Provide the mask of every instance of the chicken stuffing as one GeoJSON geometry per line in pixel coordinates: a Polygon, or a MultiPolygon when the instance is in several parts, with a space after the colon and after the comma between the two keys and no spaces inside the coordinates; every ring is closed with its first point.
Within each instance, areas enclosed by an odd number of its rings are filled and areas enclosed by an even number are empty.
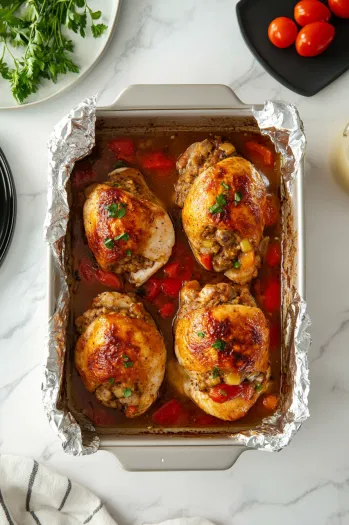
{"type": "Polygon", "coordinates": [[[125,273],[131,283],[140,286],[169,260],[175,240],[175,236],[172,222],[161,203],[149,189],[142,174],[138,170],[130,168],[119,168],[111,173],[107,181],[103,183],[93,184],[86,189],[86,199],[83,212],[85,230],[89,246],[95,257],[99,266],[104,270],[120,274],[125,273]]]}
{"type": "Polygon", "coordinates": [[[208,284],[202,288],[197,281],[191,281],[182,288],[180,307],[175,325],[175,351],[180,365],[185,373],[177,376],[183,378],[183,390],[205,412],[222,420],[233,421],[243,417],[262,393],[266,391],[270,375],[269,352],[269,332],[268,325],[263,313],[256,305],[247,286],[239,286],[228,283],[208,284]]]}
{"type": "Polygon", "coordinates": [[[265,185],[261,176],[250,162],[236,154],[235,148],[232,144],[223,142],[218,138],[213,141],[206,140],[191,145],[176,163],[179,177],[176,187],[176,203],[183,208],[182,215],[183,226],[195,256],[206,269],[224,273],[229,279],[238,284],[245,284],[256,276],[261,263],[260,246],[262,242],[265,218],[266,196],[265,185]]]}
{"type": "Polygon", "coordinates": [[[151,316],[144,308],[143,304],[137,301],[133,296],[114,292],[107,292],[99,295],[93,300],[91,308],[76,320],[76,326],[80,336],[75,347],[75,365],[88,391],[94,392],[98,400],[105,406],[123,410],[128,418],[132,418],[140,415],[146,411],[156,399],[164,377],[166,361],[166,350],[164,341],[158,330],[151,316]]]}

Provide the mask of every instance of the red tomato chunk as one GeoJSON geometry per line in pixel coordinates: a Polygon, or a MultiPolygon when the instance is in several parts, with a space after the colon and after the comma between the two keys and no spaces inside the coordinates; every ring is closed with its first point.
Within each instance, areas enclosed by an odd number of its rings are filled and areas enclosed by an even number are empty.
{"type": "Polygon", "coordinates": [[[218,403],[223,403],[227,401],[231,400],[239,396],[243,397],[245,399],[249,399],[252,393],[253,388],[250,384],[236,385],[228,385],[223,383],[213,387],[209,391],[209,395],[212,400],[218,403]]]}
{"type": "Polygon", "coordinates": [[[145,284],[146,298],[150,301],[154,300],[157,297],[161,290],[161,281],[155,277],[151,277],[145,284]]]}
{"type": "Polygon", "coordinates": [[[114,152],[116,153],[118,158],[127,160],[128,158],[133,156],[135,151],[135,148],[133,140],[128,138],[118,138],[120,139],[116,139],[109,142],[109,149],[114,152]]]}
{"type": "Polygon", "coordinates": [[[254,141],[249,141],[245,143],[245,147],[248,153],[252,155],[257,157],[262,160],[265,166],[273,166],[275,161],[273,152],[268,148],[262,144],[259,143],[254,141]]]}
{"type": "Polygon", "coordinates": [[[182,282],[181,279],[177,278],[165,278],[162,282],[161,287],[163,292],[168,296],[174,298],[176,298],[182,286],[182,282]]]}
{"type": "Polygon", "coordinates": [[[171,317],[174,313],[175,311],[175,307],[173,303],[165,303],[159,310],[159,312],[162,318],[167,318],[171,317]]]}
{"type": "Polygon", "coordinates": [[[268,266],[273,267],[277,266],[280,264],[281,258],[281,253],[280,244],[278,243],[271,243],[268,247],[267,253],[266,256],[266,261],[268,265],[268,266]]]}
{"type": "Polygon", "coordinates": [[[97,269],[95,274],[98,281],[102,284],[108,287],[115,289],[120,289],[122,288],[122,284],[120,279],[118,276],[111,272],[107,272],[100,269],[97,269]]]}
{"type": "Polygon", "coordinates": [[[165,404],[161,407],[152,415],[152,419],[155,424],[163,426],[167,426],[178,425],[178,426],[187,424],[189,420],[189,414],[187,411],[177,400],[173,399],[165,404]]]}
{"type": "Polygon", "coordinates": [[[172,168],[175,164],[173,160],[169,159],[161,150],[157,152],[151,152],[145,155],[143,159],[143,167],[147,169],[168,169],[172,168]]]}

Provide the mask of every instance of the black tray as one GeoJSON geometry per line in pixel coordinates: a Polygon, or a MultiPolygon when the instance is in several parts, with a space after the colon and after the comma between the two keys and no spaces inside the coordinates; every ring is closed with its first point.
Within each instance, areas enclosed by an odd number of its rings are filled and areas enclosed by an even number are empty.
{"type": "Polygon", "coordinates": [[[294,6],[298,3],[298,0],[240,0],[236,7],[238,20],[243,37],[248,46],[256,58],[271,75],[276,78],[279,82],[295,92],[305,96],[312,96],[327,86],[349,69],[349,19],[340,19],[332,15],[330,23],[334,25],[336,30],[335,39],[325,52],[317,57],[307,58],[299,56],[293,46],[287,49],[279,49],[272,45],[268,38],[268,26],[273,19],[280,16],[286,16],[293,19],[294,6]]]}
{"type": "Polygon", "coordinates": [[[1,265],[9,248],[13,234],[16,216],[16,196],[14,184],[10,168],[4,155],[0,148],[0,265],[1,265]]]}

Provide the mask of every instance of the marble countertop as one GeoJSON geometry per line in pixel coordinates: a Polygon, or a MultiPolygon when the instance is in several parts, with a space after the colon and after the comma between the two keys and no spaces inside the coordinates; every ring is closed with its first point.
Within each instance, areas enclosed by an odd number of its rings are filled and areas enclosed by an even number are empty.
{"type": "Polygon", "coordinates": [[[309,100],[289,91],[267,74],[251,55],[240,35],[235,14],[235,0],[124,0],[117,30],[107,53],[87,78],[63,95],[39,106],[0,113],[0,143],[12,168],[18,194],[18,219],[11,249],[0,273],[0,451],[34,457],[97,493],[120,524],[141,524],[184,515],[200,515],[211,519],[219,525],[245,525],[255,523],[274,525],[349,525],[349,388],[348,377],[349,300],[348,259],[349,198],[333,181],[329,164],[332,142],[345,120],[349,120],[349,73],[309,100]],[[287,449],[279,453],[245,452],[231,470],[220,472],[131,473],[123,471],[107,452],[99,452],[93,456],[73,458],[63,453],[60,442],[52,432],[42,408],[40,391],[46,318],[46,250],[42,233],[46,207],[47,167],[46,143],[53,126],[70,108],[84,97],[100,92],[100,104],[109,104],[123,88],[136,83],[220,83],[229,85],[245,103],[259,103],[271,98],[293,102],[298,108],[305,125],[308,142],[305,189],[306,210],[307,298],[312,319],[310,418],[287,449]]]}

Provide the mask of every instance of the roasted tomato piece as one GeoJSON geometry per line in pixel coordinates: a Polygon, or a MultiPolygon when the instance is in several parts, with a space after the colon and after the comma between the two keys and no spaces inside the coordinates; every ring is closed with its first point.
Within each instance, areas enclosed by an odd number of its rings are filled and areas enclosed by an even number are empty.
{"type": "Polygon", "coordinates": [[[152,277],[146,282],[144,286],[145,290],[145,297],[150,301],[154,300],[157,297],[161,290],[161,282],[158,278],[152,277]]]}
{"type": "Polygon", "coordinates": [[[175,298],[177,297],[180,290],[182,286],[182,282],[181,279],[177,278],[166,278],[162,281],[161,288],[162,290],[167,296],[175,298]]]}
{"type": "Polygon", "coordinates": [[[212,258],[213,258],[211,254],[202,254],[204,255],[200,255],[200,260],[205,269],[209,271],[212,271],[213,268],[212,263],[212,258]]]}
{"type": "Polygon", "coordinates": [[[80,277],[86,281],[89,282],[93,280],[95,276],[95,271],[91,260],[87,258],[83,258],[85,259],[80,260],[78,269],[80,277]]]}
{"type": "Polygon", "coordinates": [[[172,317],[175,311],[175,307],[173,303],[167,303],[160,307],[159,312],[162,318],[166,319],[167,318],[172,317]]]}
{"type": "Polygon", "coordinates": [[[173,160],[169,158],[161,151],[151,152],[145,155],[142,162],[144,168],[149,169],[156,169],[160,170],[161,169],[168,170],[172,168],[175,164],[173,160]]]}
{"type": "Polygon", "coordinates": [[[165,404],[156,411],[152,416],[152,420],[155,424],[163,426],[173,426],[171,425],[181,426],[187,424],[189,420],[189,414],[187,410],[181,405],[179,401],[173,399],[165,404]]]}
{"type": "Polygon", "coordinates": [[[94,181],[96,177],[96,175],[94,171],[90,169],[76,169],[73,174],[72,177],[72,183],[76,188],[80,188],[94,181]]]}
{"type": "Polygon", "coordinates": [[[281,288],[280,283],[278,279],[271,279],[268,283],[264,291],[264,305],[267,311],[271,313],[275,312],[280,309],[281,299],[281,288]]]}
{"type": "Polygon", "coordinates": [[[265,226],[269,227],[275,225],[278,219],[279,211],[279,203],[277,197],[273,195],[268,195],[267,198],[266,202],[265,217],[265,226]]]}
{"type": "Polygon", "coordinates": [[[98,268],[95,273],[97,280],[102,284],[108,287],[119,290],[122,289],[122,283],[120,278],[116,275],[114,273],[105,271],[98,268]]]}
{"type": "Polygon", "coordinates": [[[265,166],[273,166],[275,161],[274,152],[264,145],[259,143],[255,141],[247,141],[245,145],[246,150],[252,157],[262,161],[265,166]]]}
{"type": "Polygon", "coordinates": [[[164,268],[164,272],[167,276],[171,278],[178,277],[180,270],[181,266],[180,262],[176,261],[166,265],[164,268]]]}
{"type": "Polygon", "coordinates": [[[278,242],[274,242],[270,244],[269,244],[266,255],[266,261],[268,265],[268,266],[273,267],[277,266],[280,264],[281,258],[281,250],[280,245],[278,242]]]}
{"type": "Polygon", "coordinates": [[[218,403],[223,403],[227,401],[231,400],[239,396],[243,397],[245,399],[249,399],[251,395],[253,390],[253,386],[248,384],[236,385],[229,385],[222,383],[213,387],[209,391],[209,395],[212,400],[218,403]]]}
{"type": "Polygon", "coordinates": [[[129,138],[118,138],[110,141],[108,145],[110,150],[116,153],[117,158],[127,160],[134,155],[135,151],[135,146],[133,140],[129,138]]]}
{"type": "Polygon", "coordinates": [[[268,394],[270,395],[265,395],[263,399],[263,406],[267,409],[271,411],[277,410],[276,409],[278,405],[279,399],[279,397],[278,396],[273,394],[268,394]]]}

